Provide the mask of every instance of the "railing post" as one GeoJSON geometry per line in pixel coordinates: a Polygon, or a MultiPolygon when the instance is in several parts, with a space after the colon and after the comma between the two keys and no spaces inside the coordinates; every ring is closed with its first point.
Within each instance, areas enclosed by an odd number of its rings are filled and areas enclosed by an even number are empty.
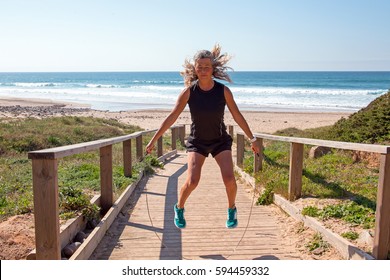
{"type": "Polygon", "coordinates": [[[185,144],[184,140],[185,138],[185,125],[183,125],[179,127],[179,138],[182,146],[186,145],[185,144]]]}
{"type": "Polygon", "coordinates": [[[161,136],[157,141],[157,157],[161,157],[163,154],[163,139],[161,136]]]}
{"type": "Polygon", "coordinates": [[[234,126],[232,125],[228,125],[229,136],[230,135],[234,140],[234,126]]]}
{"type": "Polygon", "coordinates": [[[373,254],[376,259],[387,259],[388,253],[390,249],[390,154],[381,154],[380,166],[380,170],[377,194],[377,201],[375,223],[375,229],[373,249],[373,254]]]}
{"type": "Polygon", "coordinates": [[[136,156],[137,160],[141,160],[143,157],[142,140],[142,134],[140,134],[140,135],[136,137],[136,156]]]}
{"type": "Polygon", "coordinates": [[[132,156],[131,143],[131,139],[130,139],[123,142],[123,154],[124,172],[124,176],[129,177],[133,176],[132,175],[132,156]]]}
{"type": "Polygon", "coordinates": [[[177,148],[176,145],[177,133],[177,129],[178,128],[175,127],[171,128],[171,144],[172,150],[175,150],[177,148]]]}
{"type": "Polygon", "coordinates": [[[112,159],[112,145],[108,145],[100,148],[100,173],[101,195],[101,203],[102,213],[106,213],[113,204],[113,182],[112,159]]]}
{"type": "Polygon", "coordinates": [[[245,146],[244,139],[244,135],[242,134],[237,134],[237,166],[241,167],[243,166],[244,152],[244,144],[245,146]]]}
{"type": "Polygon", "coordinates": [[[60,232],[59,222],[58,179],[58,166],[57,159],[33,159],[32,162],[33,188],[34,210],[36,249],[36,260],[57,260],[61,259],[60,232]]]}
{"type": "Polygon", "coordinates": [[[303,151],[304,145],[299,143],[291,143],[290,152],[290,161],[289,184],[289,201],[293,201],[301,197],[302,183],[303,160],[303,151]]]}
{"type": "Polygon", "coordinates": [[[256,141],[260,148],[260,149],[259,153],[254,155],[254,169],[253,167],[254,173],[255,173],[262,169],[263,153],[263,139],[261,138],[257,138],[257,141],[256,141]]]}

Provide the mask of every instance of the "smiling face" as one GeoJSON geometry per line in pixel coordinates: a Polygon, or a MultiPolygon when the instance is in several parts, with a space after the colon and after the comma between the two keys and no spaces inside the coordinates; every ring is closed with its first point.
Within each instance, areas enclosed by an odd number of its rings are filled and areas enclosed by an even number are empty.
{"type": "Polygon", "coordinates": [[[195,64],[195,72],[199,80],[204,81],[212,80],[213,68],[212,62],[210,58],[200,58],[202,59],[198,59],[195,64]]]}

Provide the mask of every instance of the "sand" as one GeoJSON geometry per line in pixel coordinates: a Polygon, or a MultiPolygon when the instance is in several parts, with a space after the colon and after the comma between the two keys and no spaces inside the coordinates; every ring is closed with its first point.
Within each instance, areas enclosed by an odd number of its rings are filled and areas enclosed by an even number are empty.
{"type": "MultiPolygon", "coordinates": [[[[133,125],[137,125],[144,129],[158,129],[162,122],[168,115],[170,111],[164,110],[150,110],[128,111],[114,112],[91,110],[88,105],[71,103],[60,103],[49,100],[0,98],[0,118],[42,117],[49,116],[61,116],[66,115],[89,116],[116,119],[120,122],[133,125]]],[[[337,121],[342,118],[346,118],[353,112],[273,112],[241,111],[253,133],[274,133],[278,130],[284,129],[292,127],[299,129],[304,129],[320,127],[334,124],[337,121]]],[[[177,120],[175,124],[190,124],[191,120],[189,110],[184,110],[177,120]]],[[[225,113],[225,121],[226,125],[236,125],[229,111],[225,113]]]]}

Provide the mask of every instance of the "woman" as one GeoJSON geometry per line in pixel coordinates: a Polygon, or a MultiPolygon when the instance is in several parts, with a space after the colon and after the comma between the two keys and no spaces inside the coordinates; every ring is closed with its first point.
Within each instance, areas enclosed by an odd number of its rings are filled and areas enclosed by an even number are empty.
{"type": "Polygon", "coordinates": [[[246,121],[240,112],[234,100],[232,93],[228,87],[214,80],[214,78],[225,80],[231,82],[230,76],[225,72],[230,68],[226,66],[231,57],[226,54],[220,54],[221,50],[220,45],[215,45],[212,51],[203,50],[196,53],[192,62],[188,60],[185,61],[184,70],[181,74],[184,78],[186,88],[180,94],[174,107],[146,147],[146,152],[151,153],[155,143],[174,123],[187,104],[189,105],[192,121],[191,132],[186,144],[188,155],[188,176],[184,184],[180,189],[178,201],[174,206],[175,216],[174,220],[175,226],[181,229],[185,228],[184,207],[186,200],[199,183],[202,165],[210,152],[220,168],[228,199],[228,217],[226,223],[226,228],[235,228],[237,224],[237,210],[235,203],[237,188],[233,170],[232,151],[231,153],[232,138],[226,131],[226,127],[224,123],[224,112],[226,104],[235,121],[250,139],[253,152],[259,153],[260,148],[246,121]]]}

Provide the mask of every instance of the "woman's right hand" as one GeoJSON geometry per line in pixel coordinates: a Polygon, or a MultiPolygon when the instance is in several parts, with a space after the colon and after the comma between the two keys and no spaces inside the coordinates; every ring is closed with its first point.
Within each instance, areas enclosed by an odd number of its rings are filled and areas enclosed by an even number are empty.
{"type": "Polygon", "coordinates": [[[154,147],[154,143],[152,143],[152,141],[148,143],[145,149],[147,154],[151,154],[152,150],[153,152],[154,147]]]}

